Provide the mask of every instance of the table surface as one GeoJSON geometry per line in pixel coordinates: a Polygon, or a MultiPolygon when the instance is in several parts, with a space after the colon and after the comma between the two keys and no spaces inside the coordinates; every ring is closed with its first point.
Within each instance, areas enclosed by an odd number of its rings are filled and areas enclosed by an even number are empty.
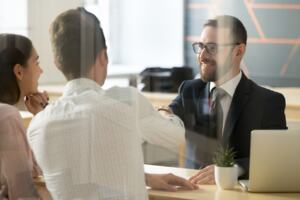
{"type": "MultiPolygon", "coordinates": [[[[283,94],[285,96],[287,104],[290,105],[296,106],[300,106],[300,88],[298,87],[267,87],[267,88],[283,94]]],[[[58,84],[48,84],[40,85],[39,88],[41,90],[45,90],[49,92],[50,94],[61,95],[65,84],[60,84],[62,83],[58,84]]],[[[173,98],[177,96],[177,93],[168,93],[152,92],[147,94],[150,96],[153,96],[153,98],[159,98],[172,100],[173,98]]],[[[112,76],[116,76],[118,75],[114,75],[112,76]]]]}
{"type": "MultiPolygon", "coordinates": [[[[199,189],[190,191],[185,191],[183,190],[175,192],[160,191],[156,190],[148,189],[149,199],[152,200],[300,200],[300,193],[250,193],[244,190],[241,186],[237,185],[233,190],[224,190],[220,189],[215,185],[199,185],[199,189]]],[[[149,165],[144,165],[145,172],[150,173],[154,173],[158,174],[165,173],[172,173],[181,177],[188,178],[198,172],[196,170],[181,168],[169,167],[149,165]]],[[[51,200],[51,198],[47,191],[45,187],[45,183],[43,177],[35,178],[35,184],[43,195],[44,199],[51,200]]]]}
{"type": "MultiPolygon", "coordinates": [[[[177,200],[210,200],[293,200],[300,199],[300,193],[250,193],[244,190],[241,186],[237,185],[233,190],[226,190],[218,189],[216,185],[200,185],[198,190],[190,191],[186,191],[170,192],[154,190],[148,189],[150,200],[172,200],[170,199],[177,200]]],[[[195,174],[197,170],[170,167],[166,167],[149,165],[145,165],[145,172],[152,173],[170,173],[170,172],[174,174],[182,177],[187,178],[195,174]]]]}

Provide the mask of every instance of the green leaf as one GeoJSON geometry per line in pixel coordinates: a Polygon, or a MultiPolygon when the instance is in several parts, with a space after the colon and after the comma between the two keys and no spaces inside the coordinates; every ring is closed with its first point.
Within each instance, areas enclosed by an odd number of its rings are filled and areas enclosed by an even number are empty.
{"type": "Polygon", "coordinates": [[[219,146],[219,147],[216,151],[214,155],[213,160],[214,164],[220,167],[230,167],[234,166],[235,162],[234,158],[236,154],[236,153],[232,147],[227,146],[224,148],[223,146],[219,146]]]}

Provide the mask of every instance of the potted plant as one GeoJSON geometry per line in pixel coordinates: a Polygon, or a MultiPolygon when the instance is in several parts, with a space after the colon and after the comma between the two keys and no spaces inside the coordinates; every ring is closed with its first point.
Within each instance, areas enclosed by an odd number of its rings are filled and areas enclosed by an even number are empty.
{"type": "Polygon", "coordinates": [[[235,159],[234,161],[235,154],[234,150],[228,146],[224,147],[220,146],[216,152],[213,158],[213,162],[215,163],[215,167],[214,171],[215,175],[215,181],[217,185],[218,186],[223,189],[230,189],[234,188],[234,187],[237,182],[237,168],[235,164],[235,159]]]}

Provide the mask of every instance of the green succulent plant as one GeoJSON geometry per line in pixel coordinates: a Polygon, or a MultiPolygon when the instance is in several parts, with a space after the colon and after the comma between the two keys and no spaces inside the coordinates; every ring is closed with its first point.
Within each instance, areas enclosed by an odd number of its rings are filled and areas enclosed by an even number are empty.
{"type": "Polygon", "coordinates": [[[235,163],[235,162],[234,158],[236,153],[232,147],[226,146],[227,147],[220,146],[215,153],[213,159],[214,164],[220,167],[233,167],[235,163]]]}

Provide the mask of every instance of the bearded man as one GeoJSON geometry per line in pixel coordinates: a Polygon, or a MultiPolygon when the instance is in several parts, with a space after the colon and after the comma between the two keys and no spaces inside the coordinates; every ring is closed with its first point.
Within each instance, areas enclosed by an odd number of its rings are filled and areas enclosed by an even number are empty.
{"type": "Polygon", "coordinates": [[[193,44],[193,48],[198,60],[200,67],[200,74],[201,78],[183,82],[179,90],[178,96],[169,106],[169,111],[180,117],[184,122],[186,130],[186,159],[185,163],[186,167],[200,169],[199,173],[190,178],[193,183],[204,184],[214,184],[214,168],[212,164],[212,158],[218,146],[220,145],[232,147],[236,153],[235,158],[239,171],[239,177],[248,178],[250,146],[250,135],[252,130],[257,129],[286,129],[286,121],[284,112],[285,108],[285,100],[284,96],[278,93],[264,88],[258,85],[246,77],[240,67],[242,59],[246,51],[247,39],[247,32],[241,21],[233,16],[223,15],[207,21],[204,25],[199,41],[193,44]]]}

